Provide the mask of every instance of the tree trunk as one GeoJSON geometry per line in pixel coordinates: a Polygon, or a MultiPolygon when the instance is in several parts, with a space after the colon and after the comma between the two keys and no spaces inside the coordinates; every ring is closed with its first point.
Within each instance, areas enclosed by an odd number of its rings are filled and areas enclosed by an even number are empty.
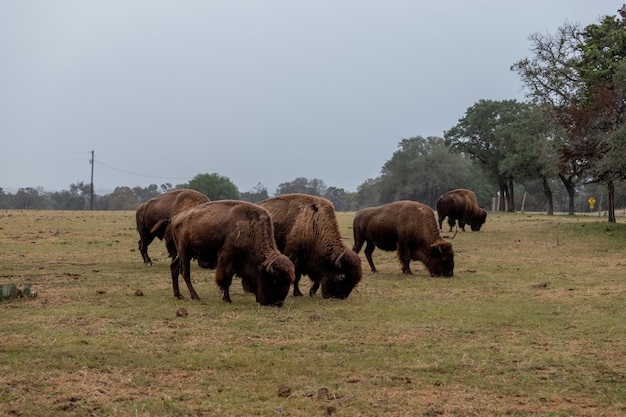
{"type": "Polygon", "coordinates": [[[506,184],[507,183],[501,182],[499,184],[499,192],[500,194],[498,211],[506,211],[506,199],[508,195],[508,192],[506,184]]]}
{"type": "Polygon", "coordinates": [[[509,184],[508,207],[508,211],[511,212],[515,212],[514,193],[514,186],[513,181],[514,180],[510,179],[508,180],[509,184]]]}
{"type": "Polygon", "coordinates": [[[568,194],[569,203],[568,206],[568,215],[575,215],[575,190],[574,183],[572,180],[571,176],[566,178],[563,174],[559,173],[559,177],[563,183],[565,187],[568,194]]]}
{"type": "Polygon", "coordinates": [[[611,223],[616,223],[614,194],[615,192],[614,184],[612,180],[610,181],[609,181],[607,185],[608,191],[608,221],[611,223]]]}
{"type": "Polygon", "coordinates": [[[552,215],[554,214],[554,210],[553,197],[550,186],[548,180],[546,176],[543,176],[542,179],[544,191],[544,193],[547,199],[548,206],[547,211],[547,215],[552,215]]]}

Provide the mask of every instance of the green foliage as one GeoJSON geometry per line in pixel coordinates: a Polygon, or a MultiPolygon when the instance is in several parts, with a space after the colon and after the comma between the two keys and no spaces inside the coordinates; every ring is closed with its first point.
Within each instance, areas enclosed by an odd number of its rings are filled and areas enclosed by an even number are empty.
{"type": "Polygon", "coordinates": [[[404,199],[408,199],[422,202],[428,205],[434,206],[436,199],[442,194],[452,189],[459,188],[475,188],[480,186],[484,181],[480,171],[476,169],[472,161],[462,155],[450,152],[442,138],[433,137],[425,138],[420,136],[407,139],[403,139],[399,144],[399,148],[383,167],[378,185],[381,204],[404,199]]]}
{"type": "Polygon", "coordinates": [[[519,73],[523,82],[529,89],[529,97],[535,102],[546,106],[554,124],[566,130],[568,135],[558,149],[559,156],[558,167],[561,177],[570,194],[570,213],[573,212],[573,188],[577,182],[600,182],[607,185],[609,205],[609,222],[615,221],[614,205],[614,182],[626,176],[623,162],[623,153],[620,153],[621,132],[626,119],[626,6],[619,9],[620,18],[613,16],[604,16],[598,24],[593,24],[581,29],[578,25],[566,24],[559,28],[555,35],[534,34],[530,37],[535,55],[532,59],[525,58],[510,67],[519,73]]]}
{"type": "Polygon", "coordinates": [[[177,186],[177,188],[187,188],[195,190],[204,194],[211,200],[222,200],[227,199],[240,200],[240,194],[238,189],[228,177],[222,176],[216,173],[208,174],[208,173],[196,175],[189,183],[177,186]]]}
{"type": "Polygon", "coordinates": [[[269,198],[268,189],[259,182],[251,191],[247,192],[241,192],[240,196],[242,200],[254,203],[256,203],[269,198]]]}
{"type": "Polygon", "coordinates": [[[323,180],[317,179],[308,179],[303,177],[299,177],[292,181],[279,184],[275,194],[276,195],[295,193],[307,194],[317,196],[323,196],[327,188],[323,180]]]}
{"type": "Polygon", "coordinates": [[[138,199],[133,192],[129,187],[123,186],[125,187],[116,187],[114,191],[110,196],[108,202],[108,209],[116,211],[125,210],[135,210],[139,204],[139,200],[138,199]]]}
{"type": "Polygon", "coordinates": [[[375,179],[369,179],[367,180],[357,187],[357,194],[356,198],[357,202],[357,208],[371,207],[376,206],[381,204],[380,188],[381,178],[379,177],[375,179]]]}
{"type": "Polygon", "coordinates": [[[586,86],[593,86],[602,83],[612,83],[615,75],[626,58],[626,22],[614,16],[605,16],[599,24],[593,24],[586,27],[582,32],[583,41],[579,46],[581,53],[580,60],[576,62],[576,67],[581,78],[586,86]]]}

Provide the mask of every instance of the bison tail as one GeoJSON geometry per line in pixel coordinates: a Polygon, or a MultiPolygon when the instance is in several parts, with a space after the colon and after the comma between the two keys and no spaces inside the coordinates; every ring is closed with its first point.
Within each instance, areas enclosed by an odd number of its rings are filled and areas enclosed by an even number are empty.
{"type": "Polygon", "coordinates": [[[165,229],[170,223],[170,219],[163,219],[159,221],[151,228],[150,233],[154,234],[155,235],[160,239],[162,239],[164,235],[165,229]]]}

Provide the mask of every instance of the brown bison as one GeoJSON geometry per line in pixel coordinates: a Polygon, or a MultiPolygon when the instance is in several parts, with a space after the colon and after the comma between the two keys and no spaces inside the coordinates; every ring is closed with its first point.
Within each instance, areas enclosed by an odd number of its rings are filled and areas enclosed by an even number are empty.
{"type": "Polygon", "coordinates": [[[197,191],[186,189],[180,189],[164,193],[141,204],[136,211],[136,220],[137,228],[140,238],[138,242],[138,247],[145,264],[152,265],[152,261],[148,254],[148,247],[156,237],[163,240],[163,230],[157,230],[156,234],[150,231],[160,220],[173,217],[175,215],[189,208],[208,202],[209,198],[197,191]]]}
{"type": "Polygon", "coordinates": [[[487,212],[478,206],[475,193],[466,189],[455,189],[444,194],[437,199],[436,204],[439,228],[441,229],[444,218],[448,216],[448,224],[450,227],[450,232],[458,219],[458,224],[462,231],[465,231],[465,224],[470,225],[472,231],[479,231],[482,225],[486,222],[487,212]]]}
{"type": "Polygon", "coordinates": [[[429,207],[421,203],[413,201],[399,201],[376,207],[366,208],[358,211],[353,221],[354,245],[354,252],[359,253],[363,243],[367,243],[364,251],[372,272],[378,272],[372,260],[372,253],[376,247],[386,251],[397,251],[403,274],[412,274],[409,264],[411,260],[418,260],[424,263],[431,276],[453,276],[454,262],[454,254],[451,243],[445,240],[440,236],[433,210],[429,207]]]}
{"type": "Polygon", "coordinates": [[[362,278],[361,261],[358,255],[344,245],[332,203],[325,198],[302,194],[285,194],[257,203],[269,211],[272,216],[276,241],[279,249],[293,261],[296,269],[293,296],[303,296],[298,285],[302,274],[307,274],[313,283],[308,295],[313,296],[321,285],[322,297],[345,299],[362,278]]]}
{"type": "Polygon", "coordinates": [[[282,306],[295,276],[295,268],[292,262],[278,250],[274,237],[274,230],[270,214],[264,209],[254,204],[242,201],[221,200],[200,205],[176,215],[170,220],[165,219],[158,223],[155,228],[165,229],[165,240],[168,251],[173,260],[170,266],[174,295],[182,299],[177,281],[179,274],[183,276],[192,298],[201,301],[192,285],[190,275],[190,264],[192,259],[196,259],[200,267],[215,269],[215,281],[223,293],[223,301],[232,302],[228,291],[234,275],[241,277],[243,286],[246,291],[255,294],[257,302],[262,305],[273,305],[282,306]]]}

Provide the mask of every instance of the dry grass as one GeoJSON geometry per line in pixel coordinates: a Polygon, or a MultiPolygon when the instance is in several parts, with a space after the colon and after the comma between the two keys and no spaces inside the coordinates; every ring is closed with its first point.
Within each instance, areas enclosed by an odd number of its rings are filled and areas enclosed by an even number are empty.
{"type": "MultiPolygon", "coordinates": [[[[145,267],[136,248],[137,239],[132,212],[80,212],[0,211],[0,283],[32,284],[39,297],[0,303],[0,415],[150,416],[154,415],[303,416],[626,416],[626,281],[626,227],[595,218],[491,213],[481,233],[459,233],[453,241],[456,254],[455,277],[446,279],[428,277],[421,265],[413,263],[414,277],[403,276],[394,253],[377,251],[373,255],[381,274],[370,273],[363,255],[364,279],[357,291],[344,301],[289,297],[282,309],[260,307],[234,283],[232,306],[222,303],[210,271],[195,269],[191,272],[205,305],[173,299],[167,259],[162,241],[149,246],[155,266],[145,267]],[[190,312],[185,318],[175,316],[181,306],[190,312]]],[[[350,224],[354,213],[338,213],[346,243],[352,245],[350,224]]]]}

